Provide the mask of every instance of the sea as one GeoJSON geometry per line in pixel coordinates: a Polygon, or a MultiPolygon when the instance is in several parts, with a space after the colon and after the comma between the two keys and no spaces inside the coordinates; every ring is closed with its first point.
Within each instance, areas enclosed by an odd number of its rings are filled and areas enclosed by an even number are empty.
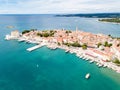
{"type": "Polygon", "coordinates": [[[61,49],[51,50],[49,49],[45,46],[29,53],[26,49],[35,45],[36,44],[29,44],[25,42],[18,42],[17,40],[13,40],[7,41],[4,39],[6,34],[8,34],[12,31],[14,30],[18,30],[21,32],[24,30],[32,29],[45,30],[61,29],[63,28],[67,30],[75,30],[76,26],[79,30],[87,32],[96,33],[94,34],[100,33],[108,35],[111,34],[112,36],[119,37],[120,35],[120,24],[106,23],[100,22],[99,23],[98,18],[92,18],[70,17],[55,17],[55,15],[35,14],[2,14],[0,16],[0,90],[120,90],[120,74],[110,69],[106,68],[100,68],[94,63],[91,64],[90,62],[80,58],[76,57],[76,55],[75,54],[65,53],[65,51],[61,49]],[[90,72],[90,77],[89,79],[85,79],[85,75],[90,72]],[[15,26],[12,28],[8,28],[8,26],[15,26]]]}

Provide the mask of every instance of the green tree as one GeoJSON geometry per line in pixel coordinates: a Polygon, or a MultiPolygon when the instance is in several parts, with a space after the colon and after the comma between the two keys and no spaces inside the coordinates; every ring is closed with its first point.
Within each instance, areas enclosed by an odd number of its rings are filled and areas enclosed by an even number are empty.
{"type": "Polygon", "coordinates": [[[43,34],[44,37],[48,37],[49,35],[50,34],[46,32],[44,33],[43,34]]]}
{"type": "Polygon", "coordinates": [[[55,31],[51,30],[50,29],[50,33],[53,33],[55,31]]]}
{"type": "Polygon", "coordinates": [[[39,33],[37,33],[37,36],[43,37],[43,34],[39,33]]]}
{"type": "Polygon", "coordinates": [[[111,47],[112,45],[112,43],[108,44],[108,47],[111,47]]]}
{"type": "Polygon", "coordinates": [[[81,47],[81,45],[77,42],[75,42],[71,44],[73,47],[81,47]]]}
{"type": "Polygon", "coordinates": [[[116,58],[112,60],[112,62],[119,66],[120,66],[120,60],[117,58],[116,58]]]}
{"type": "Polygon", "coordinates": [[[98,48],[103,44],[99,42],[97,45],[98,48]]]}
{"type": "Polygon", "coordinates": [[[111,37],[112,37],[110,33],[108,36],[111,37]]]}
{"type": "Polygon", "coordinates": [[[22,34],[29,33],[31,31],[29,30],[26,30],[22,31],[22,34]]]}
{"type": "Polygon", "coordinates": [[[56,43],[60,46],[61,45],[60,42],[56,43]]]}
{"type": "Polygon", "coordinates": [[[84,43],[82,46],[82,49],[87,49],[87,44],[84,43]]]}
{"type": "Polygon", "coordinates": [[[69,30],[68,30],[64,33],[73,33],[69,30]]]}
{"type": "Polygon", "coordinates": [[[112,45],[112,43],[108,43],[107,40],[104,44],[105,47],[111,47],[112,45]]]}

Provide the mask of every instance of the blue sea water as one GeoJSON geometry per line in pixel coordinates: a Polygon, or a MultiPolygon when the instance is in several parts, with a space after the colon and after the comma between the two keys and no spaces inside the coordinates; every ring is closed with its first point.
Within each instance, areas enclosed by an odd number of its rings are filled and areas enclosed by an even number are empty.
{"type": "Polygon", "coordinates": [[[90,18],[68,17],[55,17],[52,15],[0,15],[0,90],[120,90],[120,74],[119,74],[114,71],[110,69],[104,68],[98,68],[95,64],[90,64],[89,62],[79,58],[74,55],[76,54],[65,53],[65,51],[60,49],[55,50],[51,50],[46,47],[43,47],[32,52],[29,52],[25,50],[28,48],[34,46],[34,44],[28,44],[24,42],[19,42],[15,40],[7,41],[4,40],[5,35],[9,33],[13,30],[17,30],[22,31],[26,29],[36,28],[40,30],[55,29],[59,29],[63,28],[71,30],[75,30],[76,25],[80,30],[91,32],[94,33],[99,33],[110,34],[114,36],[120,36],[120,25],[115,24],[98,22],[96,18],[90,18]],[[91,75],[90,79],[86,80],[85,77],[86,73],[90,73],[91,75]],[[11,25],[15,27],[11,29],[5,27],[11,25]]]}

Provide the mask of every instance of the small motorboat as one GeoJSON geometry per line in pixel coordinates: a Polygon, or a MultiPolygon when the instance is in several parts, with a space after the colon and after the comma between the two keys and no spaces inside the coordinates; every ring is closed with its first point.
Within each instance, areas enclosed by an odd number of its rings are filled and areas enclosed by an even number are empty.
{"type": "Polygon", "coordinates": [[[86,74],[85,78],[88,79],[90,78],[90,73],[86,74]]]}
{"type": "Polygon", "coordinates": [[[90,63],[93,63],[95,61],[90,61],[90,63]]]}

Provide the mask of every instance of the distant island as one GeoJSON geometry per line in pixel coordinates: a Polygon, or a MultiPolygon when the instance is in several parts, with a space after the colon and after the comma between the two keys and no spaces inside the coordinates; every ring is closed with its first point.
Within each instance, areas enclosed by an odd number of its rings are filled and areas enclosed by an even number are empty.
{"type": "Polygon", "coordinates": [[[120,18],[120,13],[93,13],[91,14],[71,14],[57,15],[54,16],[58,17],[79,17],[92,18],[120,18]]]}
{"type": "Polygon", "coordinates": [[[68,52],[76,54],[77,57],[83,58],[83,60],[90,60],[89,62],[91,63],[96,62],[96,65],[98,65],[98,67],[107,67],[112,69],[119,73],[120,73],[120,39],[118,38],[112,37],[111,35],[95,34],[78,30],[76,27],[76,31],[70,30],[66,30],[62,29],[58,30],[57,29],[53,30],[45,30],[41,31],[36,29],[26,30],[20,33],[19,32],[18,30],[12,31],[11,34],[7,35],[6,35],[5,39],[8,40],[15,39],[19,41],[20,42],[33,43],[38,44],[34,46],[27,49],[25,50],[30,51],[32,51],[43,46],[46,46],[51,49],[58,49],[56,48],[64,49],[67,54],[68,52]]]}
{"type": "Polygon", "coordinates": [[[106,22],[119,23],[120,23],[120,18],[106,18],[104,19],[99,19],[98,21],[106,22]]]}

